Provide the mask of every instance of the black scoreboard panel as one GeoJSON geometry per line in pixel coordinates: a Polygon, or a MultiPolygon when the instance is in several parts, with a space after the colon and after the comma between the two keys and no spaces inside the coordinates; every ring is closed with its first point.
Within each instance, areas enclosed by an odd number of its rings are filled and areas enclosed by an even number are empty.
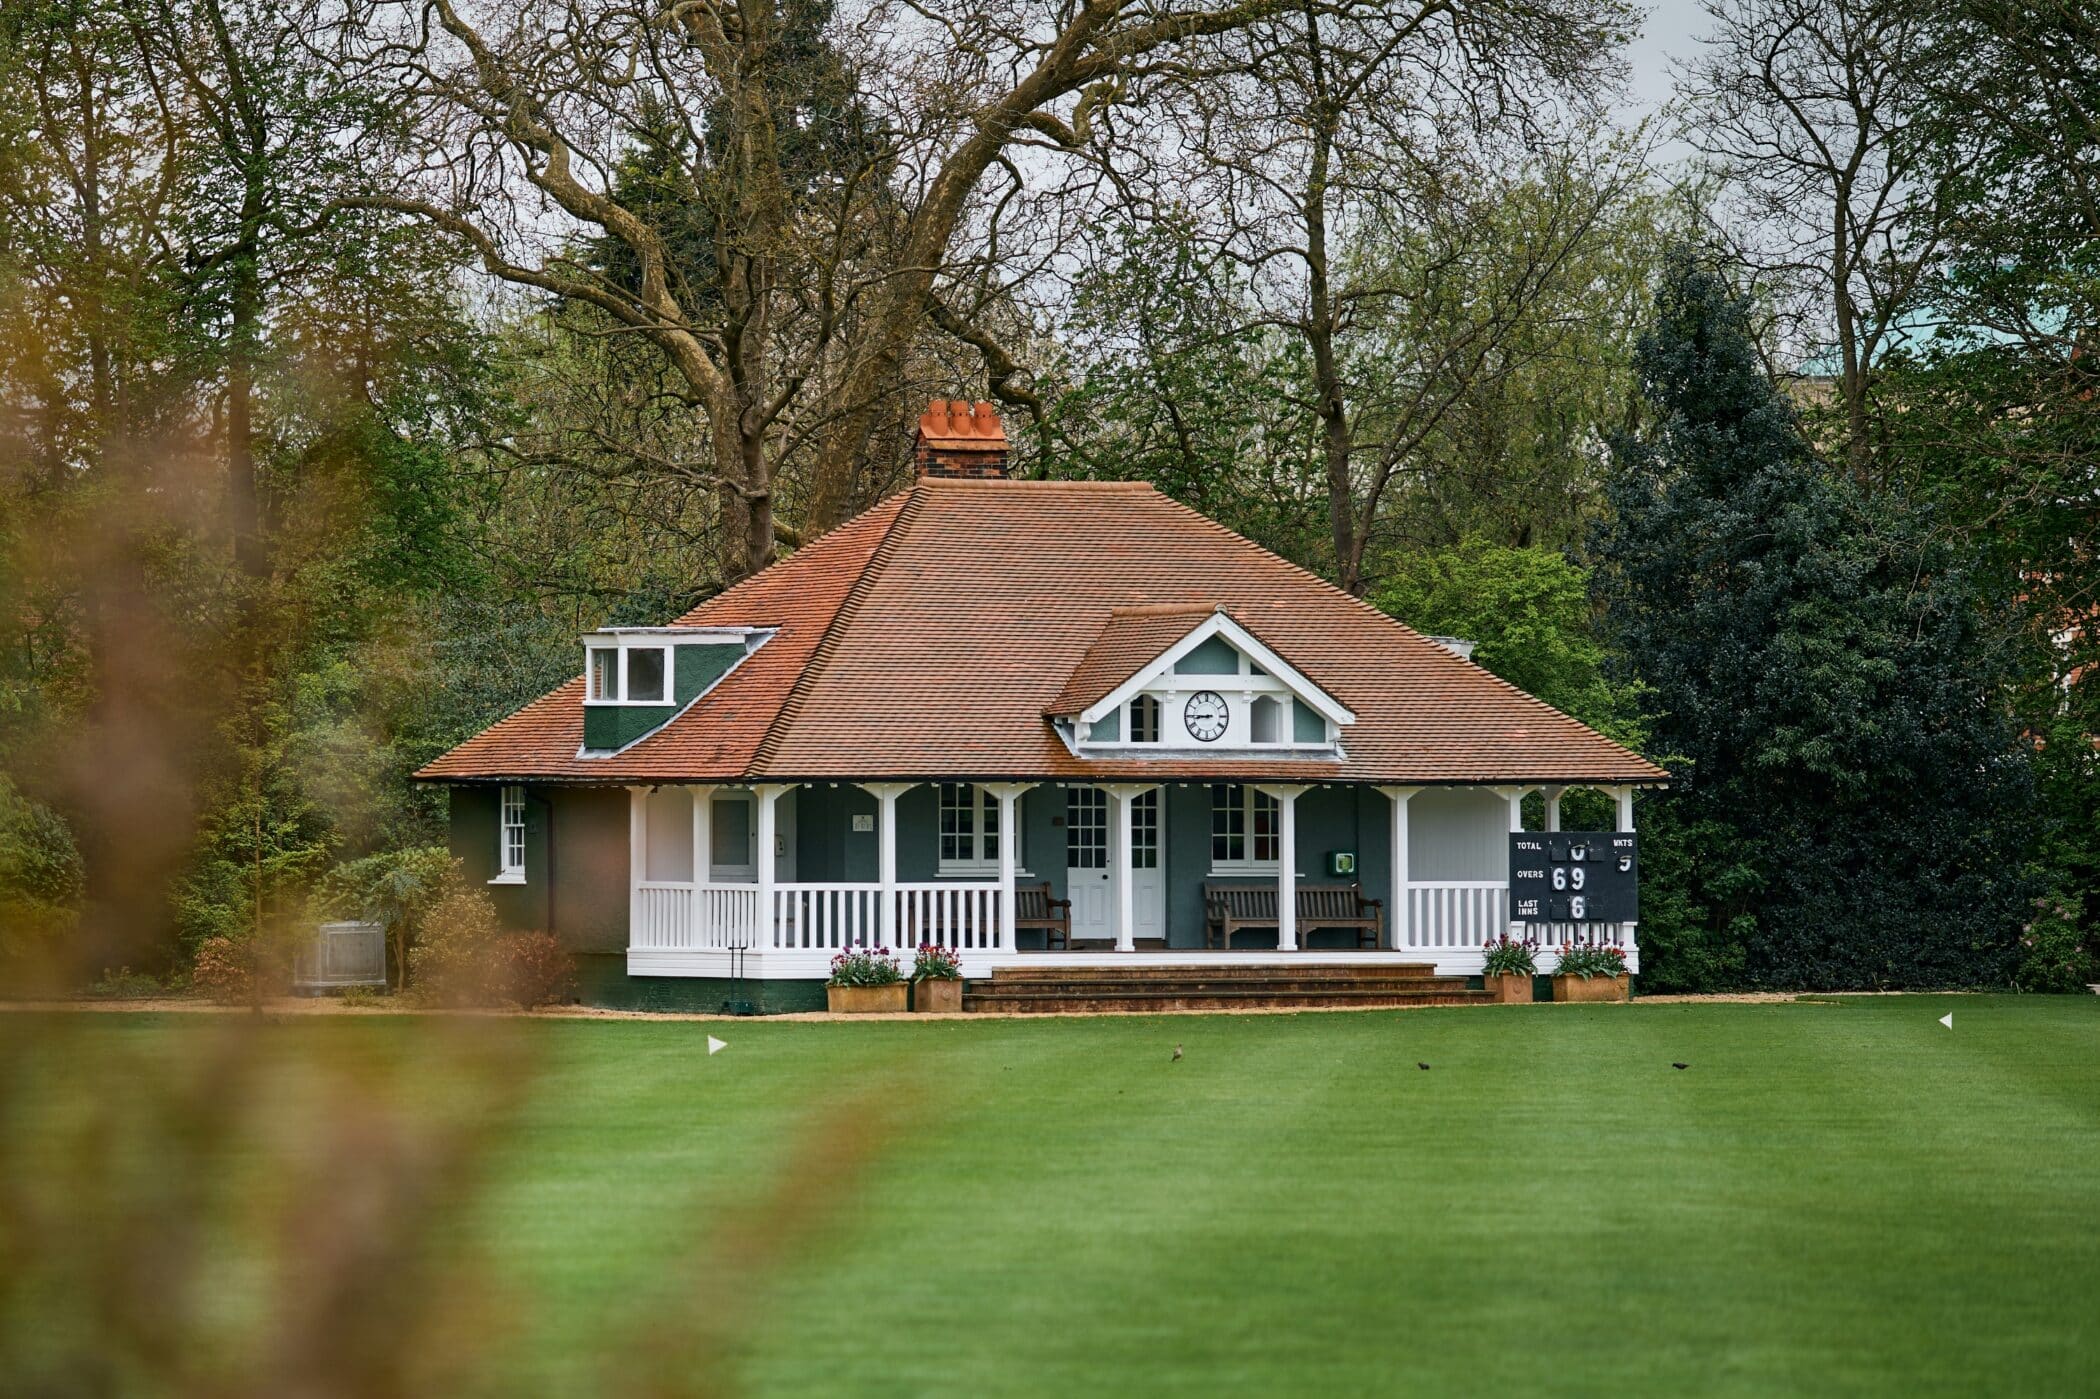
{"type": "Polygon", "coordinates": [[[1620,923],[1637,921],[1638,863],[1636,837],[1632,832],[1528,832],[1510,834],[1510,880],[1512,920],[1527,923],[1620,923]]]}

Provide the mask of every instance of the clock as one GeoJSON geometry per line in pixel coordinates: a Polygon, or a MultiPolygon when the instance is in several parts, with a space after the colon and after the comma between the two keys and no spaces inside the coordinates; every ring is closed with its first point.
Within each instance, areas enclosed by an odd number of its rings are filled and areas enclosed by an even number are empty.
{"type": "Polygon", "coordinates": [[[1184,711],[1184,724],[1190,736],[1201,742],[1214,742],[1226,732],[1229,715],[1229,708],[1224,698],[1216,692],[1207,690],[1196,693],[1187,701],[1184,711]]]}

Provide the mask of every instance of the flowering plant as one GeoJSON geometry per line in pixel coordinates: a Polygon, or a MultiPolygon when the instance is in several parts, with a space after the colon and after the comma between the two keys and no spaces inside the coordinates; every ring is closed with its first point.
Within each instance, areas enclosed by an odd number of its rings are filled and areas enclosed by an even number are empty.
{"type": "Polygon", "coordinates": [[[844,987],[881,986],[902,982],[903,976],[899,963],[885,947],[844,950],[834,956],[829,984],[844,987]]]}
{"type": "Polygon", "coordinates": [[[1596,946],[1563,944],[1560,950],[1557,974],[1584,977],[1616,977],[1625,975],[1627,971],[1624,949],[1614,946],[1596,946]]]}
{"type": "Polygon", "coordinates": [[[1534,952],[1537,943],[1529,938],[1521,941],[1505,936],[1491,940],[1485,944],[1484,975],[1534,975],[1536,971],[1534,952]]]}
{"type": "Polygon", "coordinates": [[[923,945],[917,949],[915,963],[911,975],[911,980],[960,980],[962,976],[958,955],[952,950],[933,945],[923,945]]]}

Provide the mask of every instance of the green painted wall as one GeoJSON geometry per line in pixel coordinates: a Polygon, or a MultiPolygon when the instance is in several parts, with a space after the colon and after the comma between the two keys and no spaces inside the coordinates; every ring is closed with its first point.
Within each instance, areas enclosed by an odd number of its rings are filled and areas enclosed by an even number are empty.
{"type": "Polygon", "coordinates": [[[1316,743],[1324,741],[1327,736],[1326,722],[1322,716],[1301,700],[1293,698],[1293,725],[1294,741],[1301,743],[1316,743]]]}
{"type": "Polygon", "coordinates": [[[673,646],[673,703],[661,705],[586,705],[584,711],[584,746],[592,751],[619,749],[663,725],[694,700],[747,653],[741,643],[716,644],[681,644],[673,646]]]}
{"type": "Polygon", "coordinates": [[[1213,636],[1201,643],[1175,663],[1174,670],[1179,674],[1212,675],[1238,675],[1240,659],[1238,651],[1220,637],[1213,636]]]}
{"type": "Polygon", "coordinates": [[[1094,741],[1108,742],[1121,741],[1121,710],[1118,709],[1089,725],[1088,738],[1094,741]]]}
{"type": "MultiPolygon", "coordinates": [[[[625,952],[628,908],[628,795],[624,789],[527,786],[525,883],[488,886],[499,917],[507,927],[524,931],[552,927],[562,944],[577,952],[625,952]],[[550,907],[548,840],[550,820],[555,838],[550,907]]],[[[449,846],[471,880],[484,882],[495,874],[499,789],[476,785],[451,788],[449,846]]]]}
{"type": "Polygon", "coordinates": [[[719,1014],[733,1002],[749,1003],[757,1014],[775,1014],[820,1011],[827,1007],[823,980],[746,980],[739,983],[725,978],[637,977],[627,975],[624,954],[579,956],[578,960],[582,1002],[610,1009],[696,1014],[719,1014]]]}

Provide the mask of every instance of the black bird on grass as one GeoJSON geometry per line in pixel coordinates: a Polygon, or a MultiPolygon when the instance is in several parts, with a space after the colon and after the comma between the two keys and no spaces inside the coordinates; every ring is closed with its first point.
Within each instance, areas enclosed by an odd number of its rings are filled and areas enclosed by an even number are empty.
{"type": "Polygon", "coordinates": [[[1680,1070],[1685,1070],[1690,1066],[1684,1062],[1672,1062],[1673,1069],[1680,1070]]]}
{"type": "Polygon", "coordinates": [[[1182,1060],[1184,1056],[1183,1047],[1178,1042],[1173,1050],[1170,1062],[1176,1062],[1182,1060]]]}
{"type": "Polygon", "coordinates": [[[1425,1062],[1418,1062],[1417,1069],[1425,1071],[1430,1070],[1431,1065],[1425,1062]]]}

